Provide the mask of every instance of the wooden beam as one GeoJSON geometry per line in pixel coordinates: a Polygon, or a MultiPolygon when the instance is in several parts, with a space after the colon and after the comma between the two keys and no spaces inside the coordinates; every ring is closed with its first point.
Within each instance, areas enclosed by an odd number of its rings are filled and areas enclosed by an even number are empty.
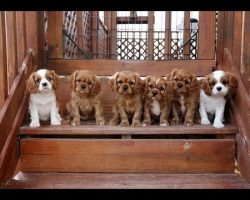
{"type": "Polygon", "coordinates": [[[117,12],[115,11],[110,12],[112,13],[111,20],[111,46],[110,44],[111,50],[111,57],[109,58],[113,59],[117,59],[117,19],[116,21],[117,17],[117,12]]]}
{"type": "Polygon", "coordinates": [[[198,46],[198,59],[214,59],[215,57],[215,15],[215,11],[200,11],[199,18],[199,34],[198,39],[199,37],[198,46]]]}
{"type": "Polygon", "coordinates": [[[98,11],[92,11],[91,14],[91,46],[92,54],[94,59],[97,58],[98,58],[98,36],[99,20],[99,16],[98,11]]]}
{"type": "Polygon", "coordinates": [[[63,58],[63,48],[62,44],[63,40],[63,34],[62,29],[63,31],[63,12],[61,11],[48,11],[48,57],[51,58],[63,58]]]}
{"type": "Polygon", "coordinates": [[[13,82],[18,70],[17,59],[17,50],[16,31],[16,19],[15,14],[17,14],[13,11],[6,11],[5,14],[6,33],[6,42],[7,60],[7,64],[8,82],[8,87],[10,91],[11,85],[12,87],[13,82]]]}
{"type": "Polygon", "coordinates": [[[148,11],[148,60],[153,60],[154,42],[154,11],[148,11]]]}
{"type": "Polygon", "coordinates": [[[104,11],[104,25],[106,26],[108,33],[111,29],[111,23],[112,17],[111,19],[112,13],[111,11],[104,11]]]}
{"type": "Polygon", "coordinates": [[[117,17],[117,24],[148,24],[148,17],[146,16],[137,16],[137,17],[133,19],[130,17],[117,17]]]}
{"type": "Polygon", "coordinates": [[[113,75],[115,72],[120,71],[129,70],[134,72],[138,72],[142,76],[146,76],[152,74],[163,76],[170,72],[175,68],[185,69],[190,72],[195,74],[198,76],[204,76],[212,72],[213,67],[215,67],[215,60],[176,60],[156,61],[150,60],[152,61],[146,60],[142,61],[122,60],[107,60],[103,59],[91,60],[65,60],[50,59],[48,62],[48,68],[56,70],[56,72],[62,75],[69,74],[73,73],[74,70],[84,69],[89,70],[98,75],[107,76],[113,75]]]}
{"type": "Polygon", "coordinates": [[[171,11],[165,11],[165,41],[164,52],[165,56],[163,57],[166,59],[170,59],[171,57],[171,37],[172,39],[171,30],[171,11]]]}
{"type": "MultiPolygon", "coordinates": [[[[250,23],[249,16],[250,18],[250,13],[249,11],[245,11],[244,18],[244,28],[243,39],[242,43],[243,47],[241,68],[242,76],[244,80],[245,85],[248,90],[248,91],[250,95],[250,43],[250,38],[249,34],[250,28],[250,23]]],[[[236,47],[235,50],[236,52],[236,47]]]]}
{"type": "MultiPolygon", "coordinates": [[[[190,11],[184,11],[184,32],[183,39],[184,37],[183,41],[184,43],[190,39],[191,38],[190,27],[190,11]]],[[[190,50],[190,42],[188,43],[184,46],[183,51],[184,59],[188,59],[191,57],[189,56],[190,50]]]]}
{"type": "Polygon", "coordinates": [[[8,94],[7,74],[7,70],[6,49],[6,43],[5,26],[4,13],[2,10],[0,13],[0,110],[3,105],[8,94]]]}
{"type": "Polygon", "coordinates": [[[17,50],[18,48],[17,54],[18,68],[20,68],[24,58],[26,54],[26,48],[27,50],[26,43],[26,37],[25,20],[25,16],[24,11],[17,11],[16,14],[16,23],[17,41],[17,50]]]}
{"type": "Polygon", "coordinates": [[[83,27],[82,12],[84,11],[77,11],[77,34],[78,32],[77,42],[80,48],[83,49],[83,27]]]}
{"type": "MultiPolygon", "coordinates": [[[[25,11],[25,16],[26,24],[25,22],[26,28],[26,43],[27,49],[31,48],[33,52],[34,55],[37,55],[41,52],[38,52],[38,47],[39,41],[42,41],[42,39],[38,38],[38,12],[32,11],[25,11]]],[[[35,62],[32,64],[36,65],[33,67],[36,68],[38,64],[38,56],[35,56],[33,60],[35,62]]]]}
{"type": "Polygon", "coordinates": [[[45,48],[45,42],[46,44],[45,35],[45,30],[44,15],[44,11],[37,11],[37,18],[36,27],[37,25],[36,31],[37,29],[35,36],[32,37],[36,37],[37,43],[37,56],[35,57],[37,60],[37,66],[45,68],[46,66],[47,58],[47,54],[45,48]]]}

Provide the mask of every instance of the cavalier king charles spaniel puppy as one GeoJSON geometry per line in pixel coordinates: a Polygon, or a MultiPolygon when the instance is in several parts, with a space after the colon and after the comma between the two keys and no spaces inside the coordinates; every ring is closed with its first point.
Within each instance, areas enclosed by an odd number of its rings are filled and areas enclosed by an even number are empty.
{"type": "Polygon", "coordinates": [[[109,123],[111,125],[116,125],[120,123],[121,126],[128,126],[130,125],[130,121],[132,121],[131,127],[132,126],[141,126],[141,121],[140,123],[142,112],[142,90],[143,82],[140,78],[140,76],[138,73],[134,73],[129,71],[122,71],[114,74],[112,78],[108,81],[109,86],[111,87],[112,91],[116,92],[118,98],[116,103],[113,107],[112,112],[113,110],[113,116],[109,123]]]}
{"type": "Polygon", "coordinates": [[[197,115],[199,107],[200,88],[200,84],[195,75],[190,73],[190,72],[183,70],[174,69],[171,73],[166,75],[166,80],[171,81],[172,81],[173,99],[171,102],[172,119],[171,122],[172,125],[177,125],[183,122],[184,120],[184,125],[188,126],[192,126],[197,115]]]}
{"type": "Polygon", "coordinates": [[[210,122],[208,114],[210,114],[214,116],[214,120],[213,125],[215,128],[220,128],[224,127],[224,113],[226,101],[226,97],[233,95],[235,93],[238,86],[238,81],[234,75],[228,72],[223,72],[225,71],[218,70],[208,75],[203,79],[201,80],[200,101],[200,106],[199,111],[201,119],[201,124],[210,124],[210,122]]]}
{"type": "Polygon", "coordinates": [[[105,123],[102,104],[101,103],[100,96],[101,86],[101,82],[96,75],[91,72],[87,70],[77,70],[72,74],[65,79],[69,82],[72,89],[71,97],[70,101],[66,104],[66,108],[69,114],[68,118],[72,118],[71,125],[80,125],[80,118],[85,120],[90,118],[94,115],[97,125],[104,125],[105,123]]]}
{"type": "Polygon", "coordinates": [[[41,69],[37,71],[32,73],[26,83],[27,89],[27,90],[30,94],[29,105],[29,111],[31,116],[31,120],[30,127],[39,127],[40,125],[40,120],[45,121],[49,120],[50,118],[51,124],[52,125],[61,125],[62,120],[58,112],[59,109],[57,103],[56,98],[55,91],[59,82],[59,78],[58,76],[54,71],[45,69],[41,69]]]}
{"type": "Polygon", "coordinates": [[[144,102],[143,117],[143,121],[142,125],[144,126],[149,125],[159,119],[160,125],[161,126],[168,126],[169,124],[168,120],[170,109],[170,105],[171,91],[169,85],[165,79],[166,78],[155,76],[146,76],[144,80],[144,102]]]}

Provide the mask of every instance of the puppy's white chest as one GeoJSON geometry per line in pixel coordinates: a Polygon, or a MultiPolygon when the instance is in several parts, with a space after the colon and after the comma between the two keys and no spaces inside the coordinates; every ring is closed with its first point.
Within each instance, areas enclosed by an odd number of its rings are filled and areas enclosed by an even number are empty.
{"type": "Polygon", "coordinates": [[[160,106],[159,101],[154,99],[151,105],[152,106],[151,110],[154,115],[159,116],[160,114],[160,106]]]}
{"type": "Polygon", "coordinates": [[[185,100],[183,95],[181,95],[179,101],[181,105],[181,112],[184,113],[185,113],[186,109],[185,104],[185,100]]]}

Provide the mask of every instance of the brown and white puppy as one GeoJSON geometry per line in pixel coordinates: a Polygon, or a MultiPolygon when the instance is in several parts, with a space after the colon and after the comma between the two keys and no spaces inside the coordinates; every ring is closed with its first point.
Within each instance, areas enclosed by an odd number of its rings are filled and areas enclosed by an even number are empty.
{"type": "Polygon", "coordinates": [[[174,97],[171,103],[172,117],[171,124],[176,125],[182,123],[184,120],[184,125],[189,126],[193,126],[196,114],[197,112],[198,114],[199,102],[200,84],[195,75],[183,70],[174,69],[171,73],[166,75],[166,80],[172,81],[172,88],[174,97]]]}
{"type": "Polygon", "coordinates": [[[201,80],[202,84],[200,92],[200,106],[199,111],[201,119],[201,124],[210,124],[210,119],[209,121],[208,114],[216,115],[214,116],[214,120],[213,125],[216,128],[220,128],[224,127],[223,120],[224,122],[224,113],[226,101],[226,97],[233,95],[235,93],[238,86],[238,81],[234,75],[228,72],[223,72],[225,71],[218,70],[208,75],[203,79],[201,80]]]}
{"type": "Polygon", "coordinates": [[[56,98],[55,91],[59,83],[59,77],[54,71],[45,69],[41,69],[37,71],[32,73],[26,83],[27,89],[27,90],[30,94],[29,105],[29,112],[31,116],[31,120],[30,127],[39,127],[40,125],[40,120],[45,121],[49,120],[50,118],[51,124],[52,125],[61,125],[62,120],[58,112],[59,109],[57,103],[56,98]]]}
{"type": "Polygon", "coordinates": [[[144,98],[143,119],[143,126],[150,125],[154,120],[158,120],[158,118],[160,122],[160,126],[168,126],[169,124],[168,120],[169,116],[170,108],[170,102],[172,94],[169,85],[165,79],[166,78],[155,76],[146,76],[144,80],[144,98]]]}
{"type": "Polygon", "coordinates": [[[141,121],[140,123],[142,111],[142,90],[143,82],[140,78],[140,76],[138,73],[134,73],[129,71],[122,71],[114,74],[112,78],[108,81],[109,86],[111,87],[112,91],[116,92],[118,98],[116,103],[113,107],[113,116],[109,124],[112,125],[116,125],[120,123],[121,126],[129,126],[130,124],[129,120],[132,120],[132,126],[141,126],[141,121]]]}
{"type": "Polygon", "coordinates": [[[104,125],[105,123],[103,112],[103,107],[101,103],[100,96],[101,86],[101,82],[96,75],[91,72],[87,70],[77,70],[72,74],[65,79],[69,82],[72,89],[70,101],[66,104],[66,108],[69,114],[69,116],[72,120],[70,125],[80,125],[80,119],[88,119],[92,116],[95,115],[96,124],[100,125],[104,125]]]}

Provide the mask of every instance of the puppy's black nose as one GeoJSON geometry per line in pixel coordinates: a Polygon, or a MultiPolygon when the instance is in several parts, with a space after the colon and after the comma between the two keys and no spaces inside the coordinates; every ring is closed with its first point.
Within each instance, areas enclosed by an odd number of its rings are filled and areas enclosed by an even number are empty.
{"type": "Polygon", "coordinates": [[[43,84],[42,82],[42,86],[46,87],[47,85],[47,83],[45,81],[43,84]]]}
{"type": "Polygon", "coordinates": [[[125,84],[123,87],[124,90],[127,90],[128,88],[127,84],[126,86],[125,84]]]}
{"type": "Polygon", "coordinates": [[[153,96],[155,96],[159,93],[157,91],[152,91],[153,96]]]}
{"type": "Polygon", "coordinates": [[[221,91],[222,87],[217,87],[217,90],[220,91],[221,91]]]}
{"type": "Polygon", "coordinates": [[[182,83],[178,83],[177,85],[180,89],[183,85],[182,83]]]}
{"type": "Polygon", "coordinates": [[[81,89],[84,89],[86,86],[85,85],[81,85],[81,89]]]}

